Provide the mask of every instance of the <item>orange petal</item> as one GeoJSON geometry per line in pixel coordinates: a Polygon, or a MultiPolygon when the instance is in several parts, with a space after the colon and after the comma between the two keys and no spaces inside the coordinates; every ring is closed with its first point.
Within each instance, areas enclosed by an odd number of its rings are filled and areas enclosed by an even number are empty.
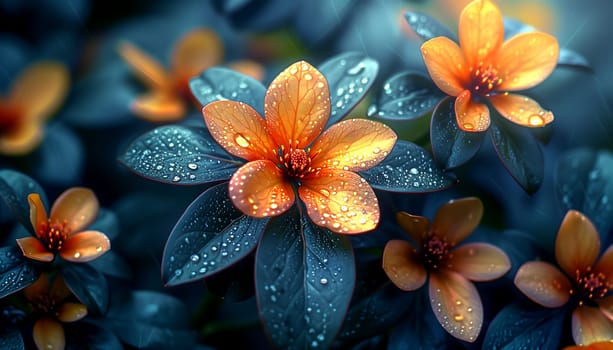
{"type": "Polygon", "coordinates": [[[241,211],[247,215],[260,218],[263,217],[276,216],[288,210],[294,203],[295,198],[294,191],[291,185],[287,180],[284,173],[273,163],[267,160],[256,160],[245,164],[236,171],[230,180],[229,187],[229,195],[234,205],[241,211]]]}
{"type": "Polygon", "coordinates": [[[79,187],[74,187],[65,191],[57,198],[52,207],[50,214],[50,222],[64,223],[69,232],[74,233],[86,227],[96,219],[99,208],[99,204],[95,195],[90,189],[79,187]]]}
{"type": "Polygon", "coordinates": [[[35,119],[31,120],[26,120],[19,124],[15,127],[0,135],[0,153],[7,155],[17,156],[27,154],[34,150],[39,145],[43,138],[43,123],[35,119]]]}
{"type": "Polygon", "coordinates": [[[609,319],[597,308],[584,305],[576,308],[572,315],[572,333],[575,343],[579,345],[585,345],[600,341],[611,341],[613,338],[613,321],[609,319]]]}
{"type": "Polygon", "coordinates": [[[58,308],[56,312],[56,316],[59,321],[66,322],[72,322],[77,321],[83,318],[88,314],[87,309],[85,305],[78,303],[68,302],[63,304],[58,308]]]}
{"type": "Polygon", "coordinates": [[[469,90],[465,90],[458,95],[455,101],[455,110],[456,120],[458,124],[458,127],[464,131],[471,132],[481,132],[487,130],[490,124],[490,117],[488,107],[484,104],[473,101],[469,90]]]}
{"type": "Polygon", "coordinates": [[[23,289],[23,293],[25,297],[28,301],[36,302],[39,297],[44,295],[44,296],[48,295],[49,291],[49,275],[46,273],[42,273],[35,282],[23,289]]]}
{"type": "Polygon", "coordinates": [[[26,237],[24,238],[20,238],[16,240],[24,256],[31,259],[43,262],[49,262],[53,261],[54,257],[54,253],[49,251],[38,238],[32,237],[26,237]]]}
{"type": "Polygon", "coordinates": [[[609,290],[613,289],[613,245],[611,245],[602,255],[596,264],[593,270],[596,274],[601,273],[606,277],[606,281],[609,285],[609,290]]]}
{"type": "Polygon", "coordinates": [[[476,0],[468,4],[463,10],[460,16],[459,25],[459,37],[460,45],[467,63],[471,67],[476,67],[480,64],[487,62],[489,57],[499,49],[503,42],[504,36],[503,18],[501,12],[494,3],[488,0],[476,0]]]}
{"type": "Polygon", "coordinates": [[[549,308],[556,308],[562,306],[568,301],[570,296],[569,292],[572,286],[566,276],[557,268],[549,263],[538,261],[532,261],[524,264],[519,268],[514,279],[515,286],[525,295],[534,302],[549,308]]]}
{"type": "Polygon", "coordinates": [[[397,137],[393,130],[381,123],[363,119],[349,119],[333,125],[322,134],[315,142],[311,148],[312,168],[320,167],[340,169],[354,171],[361,171],[372,168],[382,161],[389,153],[395,144],[397,137]]]}
{"type": "Polygon", "coordinates": [[[490,100],[498,112],[504,117],[514,123],[528,127],[542,127],[552,122],[554,118],[553,113],[542,108],[537,102],[532,99],[522,95],[512,94],[500,94],[489,97],[490,100]]]}
{"type": "Polygon", "coordinates": [[[157,90],[168,90],[171,86],[172,82],[168,74],[162,65],[155,59],[137,47],[128,42],[121,42],[118,47],[118,52],[122,58],[132,69],[142,82],[152,89],[157,90]]]}
{"type": "Polygon", "coordinates": [[[448,243],[453,246],[460,242],[470,235],[476,228],[479,224],[483,213],[483,206],[481,201],[475,197],[464,198],[450,201],[439,208],[436,214],[432,224],[431,232],[442,238],[446,238],[448,243]]]}
{"type": "Polygon", "coordinates": [[[403,230],[409,234],[419,246],[422,244],[426,236],[427,236],[430,225],[428,218],[420,216],[413,215],[405,212],[399,212],[396,216],[397,221],[403,230]]]}
{"type": "Polygon", "coordinates": [[[223,59],[224,50],[222,41],[214,31],[207,29],[199,28],[188,33],[179,40],[174,48],[171,63],[172,70],[176,81],[184,83],[188,82],[190,78],[199,74],[204,70],[209,67],[219,64],[223,59]]]}
{"type": "Polygon", "coordinates": [[[600,239],[595,227],[590,220],[581,213],[574,210],[569,210],[565,216],[559,229],[555,244],[555,255],[559,266],[570,276],[575,276],[577,270],[584,272],[589,268],[591,269],[597,259],[600,249],[600,239]]]}
{"type": "Polygon", "coordinates": [[[550,75],[556,66],[559,55],[559,46],[556,38],[548,34],[540,32],[532,32],[516,35],[504,43],[496,58],[499,71],[499,75],[503,80],[498,89],[502,91],[513,91],[527,89],[532,87],[540,83],[550,75]]]}
{"type": "Polygon", "coordinates": [[[202,110],[205,122],[212,136],[225,150],[234,155],[249,161],[261,159],[268,159],[276,163],[278,156],[278,148],[266,128],[266,123],[256,110],[250,106],[241,102],[224,100],[222,101],[217,101],[207,104],[202,110]]]}
{"type": "Polygon", "coordinates": [[[474,281],[489,281],[500,277],[510,270],[511,264],[507,255],[500,249],[490,244],[482,243],[470,243],[458,247],[453,250],[452,256],[448,263],[450,264],[450,268],[467,278],[474,281]]]}
{"type": "Polygon", "coordinates": [[[154,92],[137,97],[132,103],[130,107],[133,113],[145,120],[152,122],[172,122],[181,120],[186,115],[188,107],[182,98],[178,95],[174,95],[164,91],[154,91],[154,92]]]}
{"type": "Polygon", "coordinates": [[[585,346],[578,346],[580,345],[566,347],[562,350],[613,350],[613,341],[608,340],[610,341],[605,341],[593,343],[585,346]]]}
{"type": "Polygon", "coordinates": [[[427,273],[420,260],[419,255],[413,247],[408,242],[401,240],[389,240],[385,246],[383,253],[383,269],[391,281],[399,288],[406,291],[413,291],[423,286],[427,277],[427,273]]]}
{"type": "Polygon", "coordinates": [[[259,81],[263,81],[265,77],[265,69],[262,64],[254,61],[248,60],[238,60],[240,61],[235,61],[227,65],[229,68],[248,76],[249,76],[259,81]]]}
{"type": "Polygon", "coordinates": [[[330,102],[328,84],[324,76],[315,68],[306,62],[300,61],[291,65],[276,77],[271,83],[265,95],[265,115],[268,128],[278,145],[283,145],[286,149],[295,148],[303,149],[311,143],[322,131],[330,115],[330,102]]]}
{"type": "Polygon", "coordinates": [[[610,295],[602,299],[596,301],[602,313],[613,322],[613,295],[610,295]]]}
{"type": "Polygon", "coordinates": [[[65,346],[65,340],[64,329],[60,323],[48,317],[44,317],[36,321],[33,328],[33,339],[38,349],[44,349],[63,350],[65,346]]]}
{"type": "Polygon", "coordinates": [[[468,79],[468,67],[460,47],[454,42],[446,37],[436,37],[425,42],[421,47],[421,52],[427,69],[434,83],[445,93],[451,96],[456,96],[464,90],[464,86],[468,79]]]}
{"type": "Polygon", "coordinates": [[[46,228],[48,221],[46,210],[44,206],[38,193],[32,193],[27,196],[30,210],[30,221],[35,232],[38,237],[40,237],[40,230],[46,228]]]}
{"type": "Polygon", "coordinates": [[[66,241],[59,253],[65,260],[76,262],[87,262],[95,259],[110,249],[110,242],[108,238],[104,233],[96,231],[84,231],[71,235],[66,241]]]}
{"type": "Polygon", "coordinates": [[[55,62],[41,62],[30,65],[17,79],[12,87],[9,97],[12,102],[25,108],[26,118],[38,120],[51,116],[61,105],[67,95],[69,88],[69,73],[67,69],[63,64],[55,62]]]}
{"type": "Polygon", "coordinates": [[[483,317],[483,312],[481,300],[477,290],[472,283],[456,272],[445,270],[441,270],[430,274],[429,293],[432,309],[437,319],[443,328],[451,335],[459,339],[469,342],[474,342],[478,336],[482,327],[483,317]]]}
{"type": "Polygon", "coordinates": [[[306,206],[308,215],[315,224],[326,227],[334,232],[346,234],[362,233],[374,229],[379,222],[379,210],[378,203],[375,193],[365,180],[355,173],[342,170],[325,168],[316,174],[308,176],[302,180],[302,184],[299,188],[299,194],[306,206]]]}

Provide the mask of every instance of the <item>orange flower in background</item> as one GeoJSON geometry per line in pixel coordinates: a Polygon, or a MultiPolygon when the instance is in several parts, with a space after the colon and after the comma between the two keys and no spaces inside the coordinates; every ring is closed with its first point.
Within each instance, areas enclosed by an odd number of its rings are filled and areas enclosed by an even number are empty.
{"type": "Polygon", "coordinates": [[[95,259],[110,249],[110,241],[104,233],[92,230],[82,231],[94,221],[97,216],[99,208],[98,200],[90,189],[76,187],[67,190],[58,197],[51,209],[49,217],[39,195],[35,193],[29,195],[28,200],[30,207],[30,220],[35,231],[36,237],[29,237],[17,239],[17,243],[26,257],[36,260],[46,262],[53,261],[57,252],[64,260],[75,262],[86,262],[95,259]]]}
{"type": "Polygon", "coordinates": [[[504,42],[504,30],[502,13],[490,0],[475,0],[466,6],[460,15],[459,26],[459,46],[447,37],[437,37],[429,40],[422,45],[421,49],[426,67],[435,84],[445,93],[455,97],[455,113],[457,122],[460,129],[471,132],[480,132],[488,129],[490,122],[490,113],[488,107],[481,102],[488,100],[501,115],[512,122],[523,126],[538,127],[551,123],[555,116],[549,111],[545,110],[535,101],[525,96],[509,92],[527,89],[539,84],[548,77],[556,66],[559,54],[559,46],[556,38],[548,34],[540,32],[521,33],[504,42]]]}
{"type": "Polygon", "coordinates": [[[598,342],[583,346],[577,346],[579,345],[565,347],[564,350],[613,350],[613,340],[608,340],[610,341],[606,341],[598,342]]]}
{"type": "Polygon", "coordinates": [[[479,199],[471,197],[452,201],[440,207],[431,225],[427,218],[402,212],[396,216],[400,225],[410,236],[419,248],[404,240],[391,240],[386,244],[383,254],[383,268],[390,280],[399,288],[406,291],[413,291],[419,289],[429,280],[429,293],[432,310],[440,324],[449,334],[464,341],[473,342],[478,338],[483,322],[483,309],[481,300],[477,290],[471,281],[490,281],[503,276],[510,268],[510,260],[504,252],[491,244],[483,243],[474,243],[458,244],[469,236],[479,224],[483,213],[483,205],[479,199]]]}
{"type": "Polygon", "coordinates": [[[50,285],[50,276],[46,274],[42,274],[37,281],[23,290],[24,295],[28,302],[32,310],[39,318],[35,321],[32,334],[34,342],[39,350],[45,350],[49,349],[60,350],[65,348],[65,335],[63,327],[61,323],[66,323],[78,321],[87,315],[87,309],[85,305],[76,302],[66,301],[72,294],[65,284],[63,278],[57,274],[50,285]]]}
{"type": "Polygon", "coordinates": [[[0,97],[0,153],[7,155],[22,155],[30,152],[39,145],[43,137],[43,131],[44,121],[54,113],[65,99],[69,86],[69,73],[65,66],[58,62],[37,62],[29,66],[17,77],[6,97],[0,97]]]}
{"type": "Polygon", "coordinates": [[[559,229],[555,244],[555,256],[558,264],[562,271],[552,264],[541,261],[528,262],[522,265],[515,276],[515,285],[520,291],[533,301],[545,307],[554,308],[560,307],[570,302],[577,304],[572,314],[572,333],[575,343],[579,345],[585,345],[600,341],[613,341],[613,295],[609,294],[613,287],[613,246],[609,247],[598,260],[601,245],[599,235],[591,221],[578,211],[571,210],[566,215],[559,229]]]}
{"type": "Polygon", "coordinates": [[[286,211],[294,204],[296,195],[304,202],[309,216],[315,224],[326,227],[337,233],[360,233],[374,229],[379,220],[379,210],[376,195],[368,183],[356,173],[373,167],[383,160],[395,144],[396,134],[388,127],[380,123],[363,119],[351,119],[340,122],[323,131],[330,114],[330,100],[327,80],[317,69],[302,60],[293,64],[275,78],[270,85],[265,96],[265,119],[250,106],[240,102],[224,100],[210,103],[202,109],[206,124],[214,139],[228,152],[249,161],[234,173],[229,184],[229,195],[235,206],[245,214],[255,217],[276,216],[286,211]]]}
{"type": "MultiPolygon", "coordinates": [[[[171,58],[171,67],[170,71],[165,70],[161,63],[128,42],[121,43],[118,49],[121,56],[130,66],[150,91],[136,99],[131,106],[134,113],[143,119],[154,122],[168,122],[180,120],[186,115],[191,98],[189,86],[189,79],[199,74],[205,69],[220,64],[223,60],[223,43],[216,33],[207,29],[195,29],[180,39],[174,48],[171,58]]],[[[229,67],[259,80],[263,78],[263,67],[256,62],[244,60],[231,63],[229,67]]]]}

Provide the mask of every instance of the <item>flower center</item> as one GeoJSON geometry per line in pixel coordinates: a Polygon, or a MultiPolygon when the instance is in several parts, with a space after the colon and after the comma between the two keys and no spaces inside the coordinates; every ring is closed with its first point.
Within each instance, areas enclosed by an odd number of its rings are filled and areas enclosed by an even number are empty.
{"type": "Polygon", "coordinates": [[[421,253],[422,261],[428,270],[438,270],[445,261],[450,257],[449,250],[450,246],[444,238],[441,238],[436,235],[432,235],[423,243],[421,253]]]}
{"type": "Polygon", "coordinates": [[[310,166],[311,162],[308,152],[304,149],[290,149],[289,152],[284,152],[283,148],[281,148],[280,153],[280,161],[282,165],[288,176],[294,177],[301,178],[313,170],[310,166]]]}
{"type": "Polygon", "coordinates": [[[482,96],[488,96],[492,91],[496,90],[496,87],[503,83],[503,79],[499,77],[498,70],[491,64],[485,64],[481,63],[478,67],[469,69],[471,73],[470,78],[470,89],[472,93],[482,96]]]}
{"type": "Polygon", "coordinates": [[[19,108],[13,104],[7,103],[0,101],[0,135],[5,134],[10,132],[18,126],[22,114],[19,108]]]}
{"type": "Polygon", "coordinates": [[[69,233],[69,229],[66,227],[66,223],[59,223],[57,222],[53,223],[49,220],[47,224],[42,226],[39,231],[39,235],[49,251],[60,251],[63,247],[69,233]]]}
{"type": "Polygon", "coordinates": [[[48,315],[54,314],[57,306],[57,301],[48,294],[46,293],[38,295],[35,299],[30,302],[33,309],[37,312],[48,315]]]}
{"type": "Polygon", "coordinates": [[[579,270],[575,270],[575,284],[576,288],[571,290],[570,293],[576,295],[579,300],[579,305],[582,305],[586,302],[590,302],[594,299],[600,299],[604,297],[613,286],[609,283],[607,283],[607,277],[601,272],[595,273],[589,268],[583,273],[579,270]]]}

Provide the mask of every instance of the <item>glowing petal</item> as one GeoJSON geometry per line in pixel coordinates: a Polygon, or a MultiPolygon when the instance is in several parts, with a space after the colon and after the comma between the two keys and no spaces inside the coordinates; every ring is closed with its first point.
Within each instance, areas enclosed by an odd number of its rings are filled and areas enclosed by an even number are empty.
{"type": "Polygon", "coordinates": [[[447,262],[451,265],[450,268],[467,278],[474,281],[489,281],[500,277],[510,270],[511,264],[507,255],[500,249],[490,244],[482,243],[467,243],[454,249],[451,259],[447,262]]]}
{"type": "Polygon", "coordinates": [[[56,312],[57,314],[57,319],[63,322],[73,322],[81,319],[87,315],[87,309],[85,305],[78,303],[67,302],[61,305],[56,312]]]}
{"type": "Polygon", "coordinates": [[[544,109],[535,101],[525,96],[513,94],[500,94],[489,97],[490,100],[498,112],[504,117],[514,123],[528,127],[542,127],[552,122],[554,118],[553,113],[544,109]]]}
{"type": "Polygon", "coordinates": [[[442,270],[430,274],[429,289],[429,293],[432,309],[437,319],[443,328],[451,335],[459,339],[469,342],[474,342],[478,336],[482,327],[483,317],[483,312],[481,300],[477,290],[472,283],[456,272],[446,270],[442,270]]]}
{"type": "Polygon", "coordinates": [[[513,91],[527,89],[532,87],[540,83],[550,75],[556,66],[559,54],[559,46],[556,38],[548,34],[540,32],[531,32],[517,35],[505,42],[497,55],[496,61],[498,64],[500,77],[504,80],[498,89],[504,91],[513,91]]]}
{"type": "Polygon", "coordinates": [[[421,46],[421,50],[425,65],[434,83],[445,93],[451,96],[456,96],[464,90],[464,86],[468,78],[468,67],[461,50],[455,42],[445,37],[437,37],[427,41],[421,46]]]}
{"type": "Polygon", "coordinates": [[[30,221],[35,232],[40,238],[40,234],[39,230],[47,225],[47,219],[48,221],[46,210],[44,206],[38,193],[32,193],[27,196],[30,210],[30,221]]]}
{"type": "Polygon", "coordinates": [[[205,69],[222,62],[224,53],[223,44],[218,35],[212,30],[200,28],[192,31],[188,33],[179,40],[176,45],[171,60],[171,65],[175,80],[181,84],[187,84],[190,78],[199,74],[205,69]]]}
{"type": "Polygon", "coordinates": [[[523,264],[518,270],[514,279],[514,284],[522,293],[535,302],[546,307],[553,308],[559,307],[565,304],[569,299],[569,292],[572,287],[569,281],[561,271],[550,263],[539,261],[533,261],[523,264]]]}
{"type": "Polygon", "coordinates": [[[63,327],[60,323],[48,317],[37,320],[34,325],[32,336],[35,343],[38,349],[63,350],[65,346],[65,336],[63,327]]]}
{"type": "Polygon", "coordinates": [[[86,227],[94,221],[97,216],[99,208],[99,203],[94,193],[90,189],[79,187],[74,187],[65,191],[58,197],[54,203],[50,213],[50,222],[65,223],[65,227],[69,232],[74,233],[86,227]]]}
{"type": "Polygon", "coordinates": [[[265,69],[261,64],[254,61],[248,60],[239,60],[228,64],[228,68],[232,69],[243,74],[251,77],[261,82],[265,77],[265,69]]]}
{"type": "Polygon", "coordinates": [[[155,59],[135,46],[127,42],[122,42],[118,47],[118,52],[123,59],[132,69],[142,82],[146,84],[151,88],[155,90],[166,90],[170,88],[171,84],[171,80],[168,74],[162,65],[155,59]]]}
{"type": "Polygon", "coordinates": [[[432,224],[431,232],[439,236],[447,239],[447,242],[453,246],[460,242],[470,235],[476,228],[479,224],[483,213],[483,206],[480,200],[474,197],[469,197],[448,202],[439,208],[436,214],[432,224]]]}
{"type": "Polygon", "coordinates": [[[585,345],[600,341],[611,341],[613,338],[613,321],[609,319],[597,308],[584,305],[576,308],[572,315],[572,333],[574,342],[579,345],[585,345]]]}
{"type": "Polygon", "coordinates": [[[39,120],[51,116],[60,106],[65,98],[69,88],[69,73],[66,67],[60,63],[52,62],[39,62],[28,67],[25,72],[20,75],[15,82],[10,93],[9,98],[12,102],[22,106],[25,110],[25,118],[32,120],[32,119],[39,120]]]}
{"type": "Polygon", "coordinates": [[[399,212],[396,216],[397,221],[403,230],[409,234],[415,241],[418,245],[422,244],[425,237],[427,236],[430,225],[428,218],[420,216],[413,215],[405,212],[399,212]]]}
{"type": "Polygon", "coordinates": [[[602,273],[606,278],[607,283],[610,285],[609,289],[613,289],[613,244],[603,253],[601,257],[598,261],[593,269],[595,273],[602,273]]]}
{"type": "Polygon", "coordinates": [[[0,153],[8,155],[23,155],[30,152],[39,145],[43,138],[43,127],[40,121],[34,120],[29,121],[25,121],[17,126],[0,135],[0,153]]]}
{"type": "Polygon", "coordinates": [[[167,93],[163,91],[154,91],[154,92],[137,97],[130,106],[133,113],[145,120],[152,122],[172,122],[181,120],[187,112],[187,106],[180,96],[167,93]]]}
{"type": "Polygon", "coordinates": [[[427,277],[427,273],[420,261],[419,255],[412,246],[408,242],[401,240],[389,240],[385,246],[383,254],[383,269],[392,282],[399,288],[406,291],[413,291],[423,286],[427,277]]]}
{"type": "Polygon", "coordinates": [[[249,161],[261,159],[268,159],[274,162],[278,161],[278,147],[269,135],[265,122],[258,112],[248,105],[241,102],[231,101],[223,100],[225,101],[216,101],[208,104],[202,110],[205,122],[212,136],[225,150],[234,155],[249,161]]]}
{"type": "Polygon", "coordinates": [[[304,201],[309,216],[315,224],[326,227],[334,232],[348,234],[362,233],[374,229],[379,222],[379,210],[378,203],[375,193],[365,180],[353,172],[335,169],[323,169],[315,175],[312,175],[303,179],[299,191],[300,198],[304,201]]]}
{"type": "Polygon", "coordinates": [[[54,257],[54,253],[49,251],[38,238],[32,237],[26,237],[24,238],[20,238],[16,240],[24,256],[31,259],[43,262],[49,262],[53,261],[54,257]]]}
{"type": "Polygon", "coordinates": [[[600,239],[598,233],[590,220],[581,213],[574,210],[569,210],[565,216],[559,229],[555,244],[555,255],[559,266],[570,276],[575,276],[577,269],[583,272],[592,267],[596,261],[600,250],[600,239]]]}
{"type": "Polygon", "coordinates": [[[459,128],[464,131],[471,132],[481,132],[487,130],[490,124],[490,119],[488,107],[484,104],[476,102],[471,99],[471,94],[469,90],[465,90],[456,97],[454,109],[455,109],[456,120],[459,128]]]}
{"type": "Polygon", "coordinates": [[[476,0],[468,4],[463,10],[460,16],[459,25],[459,35],[460,45],[467,63],[471,67],[477,67],[481,62],[486,62],[491,55],[497,51],[502,44],[504,37],[504,33],[503,18],[501,13],[494,3],[488,0],[476,0]]]}
{"type": "Polygon", "coordinates": [[[395,133],[384,124],[364,119],[349,119],[333,125],[322,134],[315,142],[311,148],[310,154],[312,158],[312,168],[320,167],[340,169],[354,171],[361,171],[372,168],[382,161],[389,153],[395,144],[397,137],[395,133]]]}
{"type": "Polygon", "coordinates": [[[565,347],[563,350],[613,350],[613,341],[601,341],[603,342],[598,342],[583,346],[578,345],[565,347]]]}
{"type": "Polygon", "coordinates": [[[276,216],[286,211],[293,205],[295,198],[294,191],[290,183],[286,180],[283,172],[272,162],[265,160],[255,160],[244,165],[235,172],[230,181],[229,186],[229,195],[234,205],[241,211],[247,215],[260,218],[263,217],[276,216]]]}
{"type": "Polygon", "coordinates": [[[278,145],[284,145],[286,149],[295,148],[305,148],[321,133],[330,115],[330,102],[328,84],[324,76],[315,68],[306,62],[301,61],[291,65],[276,77],[269,86],[265,96],[265,113],[268,129],[278,145]]]}
{"type": "Polygon", "coordinates": [[[106,252],[110,249],[110,242],[108,238],[104,233],[96,231],[84,231],[72,235],[67,239],[59,253],[65,260],[76,262],[87,262],[95,259],[106,252]]]}

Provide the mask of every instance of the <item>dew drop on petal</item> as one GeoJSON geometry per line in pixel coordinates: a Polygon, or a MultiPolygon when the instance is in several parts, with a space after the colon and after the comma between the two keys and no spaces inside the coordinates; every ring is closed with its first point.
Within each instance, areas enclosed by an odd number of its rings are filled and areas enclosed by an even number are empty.
{"type": "Polygon", "coordinates": [[[235,137],[235,142],[241,147],[247,148],[250,144],[248,140],[242,135],[241,134],[237,134],[235,137]]]}
{"type": "Polygon", "coordinates": [[[77,251],[78,252],[75,252],[73,256],[75,259],[79,259],[81,257],[81,253],[77,251]]]}
{"type": "Polygon", "coordinates": [[[528,120],[529,124],[532,126],[540,126],[544,125],[545,121],[543,117],[541,115],[535,114],[536,115],[531,115],[528,120]]]}

